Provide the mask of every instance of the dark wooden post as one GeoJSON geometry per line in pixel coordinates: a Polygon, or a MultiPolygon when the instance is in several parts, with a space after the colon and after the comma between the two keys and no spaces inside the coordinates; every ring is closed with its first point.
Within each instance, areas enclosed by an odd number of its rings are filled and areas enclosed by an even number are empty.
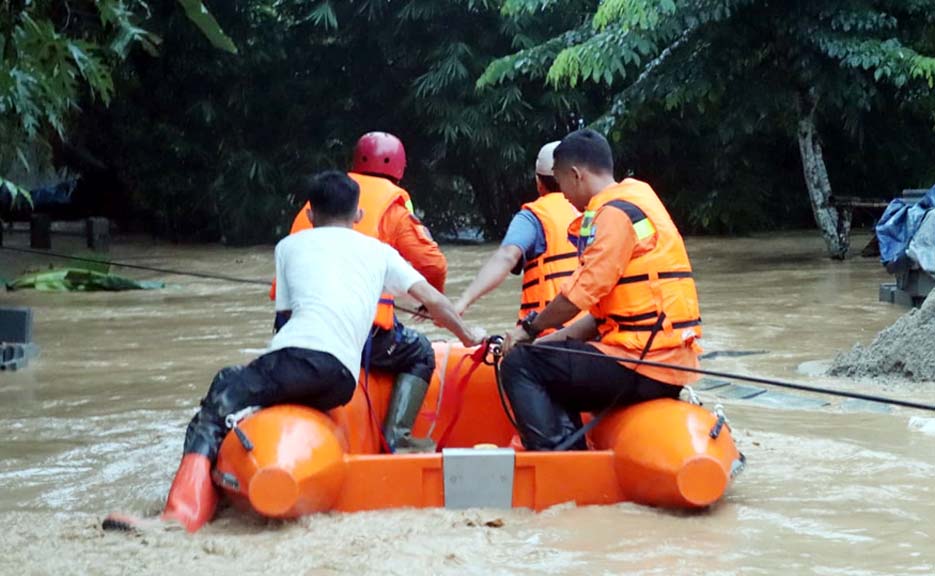
{"type": "Polygon", "coordinates": [[[109,250],[110,242],[110,223],[107,218],[95,217],[87,218],[86,225],[86,233],[87,247],[95,251],[105,252],[109,250]]]}
{"type": "Polygon", "coordinates": [[[31,241],[30,246],[35,249],[42,249],[47,250],[51,249],[51,220],[48,214],[35,213],[31,215],[30,227],[31,241]]]}

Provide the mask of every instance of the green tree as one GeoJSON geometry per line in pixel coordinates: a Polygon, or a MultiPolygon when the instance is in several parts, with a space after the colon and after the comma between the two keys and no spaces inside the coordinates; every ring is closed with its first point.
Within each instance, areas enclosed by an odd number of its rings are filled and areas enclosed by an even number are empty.
{"type": "Polygon", "coordinates": [[[562,18],[518,21],[503,19],[497,7],[481,2],[434,0],[336,2],[296,0],[254,1],[212,5],[221,27],[244,49],[237,57],[215,57],[192,31],[178,25],[178,12],[154,10],[148,27],[166,40],[157,61],[138,53],[119,73],[116,85],[123,96],[108,110],[98,108],[84,118],[85,149],[108,151],[105,159],[137,197],[136,203],[154,216],[158,230],[174,238],[219,239],[234,243],[270,241],[285,233],[299,200],[290,195],[298,178],[325,167],[347,168],[353,143],[364,132],[383,129],[398,134],[406,144],[410,163],[404,181],[429,224],[440,230],[482,225],[493,231],[504,229],[513,210],[533,193],[532,162],[540,144],[565,134],[567,115],[589,105],[577,92],[532,86],[502,86],[479,92],[474,89],[476,79],[496,56],[522,44],[544,40],[558,28],[562,18]]]}
{"type": "Polygon", "coordinates": [[[783,3],[749,0],[606,0],[599,2],[540,0],[505,0],[501,9],[509,18],[554,11],[578,15],[568,20],[572,26],[546,41],[493,62],[478,82],[481,87],[513,84],[521,78],[548,82],[551,86],[606,85],[616,93],[594,126],[612,134],[661,106],[671,112],[717,113],[717,131],[726,142],[775,130],[796,141],[812,210],[832,258],[843,258],[847,252],[850,220],[831,205],[831,187],[820,130],[861,131],[865,117],[897,100],[909,104],[931,97],[935,73],[935,39],[932,24],[935,19],[935,2],[926,0],[792,0],[783,3]]]}
{"type": "Polygon", "coordinates": [[[502,233],[521,202],[534,198],[533,162],[540,146],[565,134],[577,116],[591,109],[586,95],[578,91],[519,83],[474,90],[475,81],[493,59],[506,51],[544,41],[562,25],[561,13],[549,18],[503,19],[493,2],[448,0],[410,0],[396,13],[397,29],[381,38],[383,54],[394,54],[393,59],[411,58],[401,123],[413,126],[409,132],[418,155],[417,184],[438,192],[428,204],[437,216],[447,211],[449,227],[481,223],[492,236],[502,233]],[[450,203],[445,200],[462,191],[462,202],[450,203]]]}
{"type": "MultiPolygon", "coordinates": [[[[0,186],[10,189],[14,196],[24,192],[17,184],[5,178],[12,162],[20,162],[27,171],[30,166],[25,150],[33,144],[43,144],[50,138],[65,138],[70,117],[79,107],[79,103],[84,93],[106,105],[110,103],[114,94],[113,71],[115,66],[128,56],[133,46],[140,45],[150,53],[157,52],[160,38],[144,29],[142,23],[150,9],[144,0],[9,0],[0,4],[0,171],[0,186]]],[[[229,51],[237,51],[199,0],[179,0],[187,15],[214,45],[229,51]]]]}

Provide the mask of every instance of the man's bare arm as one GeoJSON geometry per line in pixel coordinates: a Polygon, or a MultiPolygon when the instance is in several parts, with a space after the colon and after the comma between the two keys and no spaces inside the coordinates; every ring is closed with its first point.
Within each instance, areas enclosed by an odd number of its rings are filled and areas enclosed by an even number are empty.
{"type": "Polygon", "coordinates": [[[455,306],[458,313],[462,314],[477,300],[499,286],[520,261],[523,255],[519,247],[512,245],[499,246],[497,251],[485,262],[470,285],[465,291],[455,306]]]}
{"type": "Polygon", "coordinates": [[[586,341],[590,340],[598,335],[597,322],[595,318],[588,313],[581,318],[573,323],[553,333],[536,340],[537,343],[559,342],[567,340],[586,341]]]}
{"type": "Polygon", "coordinates": [[[483,329],[466,325],[463,321],[451,302],[441,293],[425,281],[419,281],[409,289],[408,294],[425,306],[435,322],[451,332],[466,346],[473,346],[480,343],[486,335],[483,329]]]}

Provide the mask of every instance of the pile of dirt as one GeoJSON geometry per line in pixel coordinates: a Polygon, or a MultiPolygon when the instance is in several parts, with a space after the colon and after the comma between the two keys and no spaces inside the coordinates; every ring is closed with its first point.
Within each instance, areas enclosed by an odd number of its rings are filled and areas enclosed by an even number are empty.
{"type": "Polygon", "coordinates": [[[935,352],[932,347],[935,343],[935,292],[931,292],[919,309],[913,309],[899,319],[891,326],[880,332],[868,347],[857,345],[850,351],[839,355],[834,361],[829,371],[831,375],[862,378],[900,377],[914,381],[935,381],[935,352]]]}

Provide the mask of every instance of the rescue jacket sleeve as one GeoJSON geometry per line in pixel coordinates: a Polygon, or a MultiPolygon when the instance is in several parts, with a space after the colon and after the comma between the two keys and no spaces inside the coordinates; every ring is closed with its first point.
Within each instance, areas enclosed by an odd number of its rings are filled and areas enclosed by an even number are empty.
{"type": "Polygon", "coordinates": [[[621,210],[604,208],[596,213],[593,223],[595,237],[593,242],[585,248],[578,268],[568,281],[561,287],[561,293],[581,310],[589,310],[615,287],[630,260],[637,245],[637,237],[631,219],[621,210]]]}
{"type": "Polygon", "coordinates": [[[382,237],[387,239],[388,243],[398,251],[402,257],[406,260],[437,290],[443,293],[447,274],[447,262],[437,243],[432,240],[419,219],[408,211],[405,207],[399,204],[394,204],[388,208],[380,223],[382,237]]]}
{"type": "Polygon", "coordinates": [[[308,211],[310,208],[310,202],[305,202],[295,217],[289,233],[293,234],[303,230],[311,228],[312,224],[308,216],[308,211]]]}

